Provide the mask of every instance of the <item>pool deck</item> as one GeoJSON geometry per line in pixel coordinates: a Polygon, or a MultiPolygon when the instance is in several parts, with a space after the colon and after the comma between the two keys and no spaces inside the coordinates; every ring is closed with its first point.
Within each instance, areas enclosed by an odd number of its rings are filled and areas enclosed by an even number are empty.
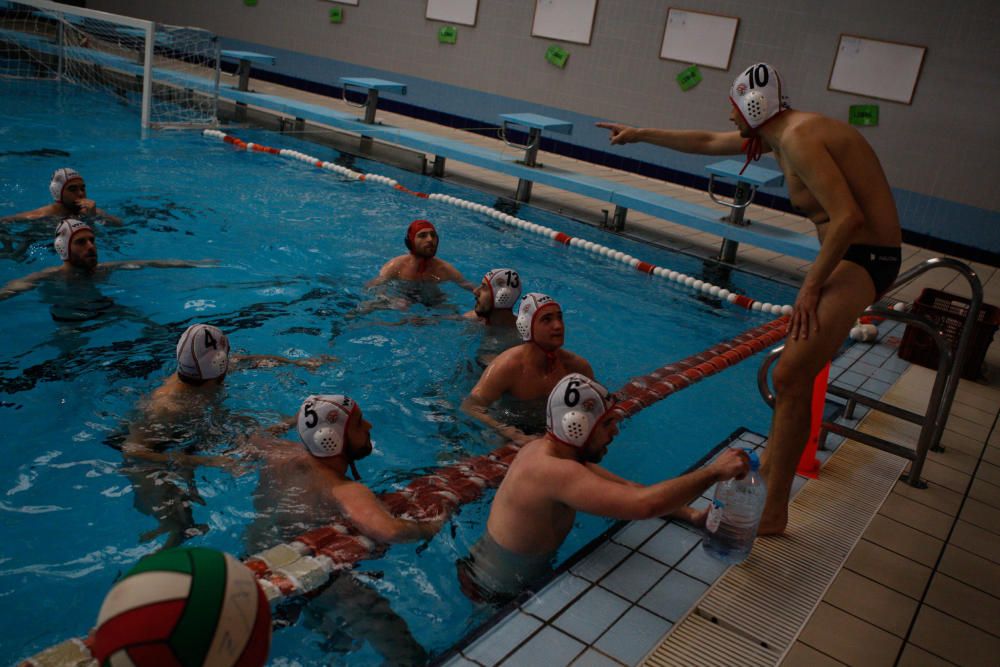
{"type": "MultiPolygon", "coordinates": [[[[929,488],[918,491],[875,467],[873,481],[884,485],[887,491],[860,521],[858,536],[833,570],[786,647],[776,654],[761,656],[734,653],[729,664],[780,664],[787,667],[841,665],[996,665],[1000,646],[1000,345],[993,345],[987,354],[988,380],[961,382],[942,441],[946,451],[929,455],[923,474],[929,488]]],[[[670,631],[698,618],[687,610],[707,604],[709,594],[733,577],[701,554],[696,535],[681,527],[655,520],[628,525],[535,598],[521,606],[493,630],[449,658],[448,665],[531,664],[560,665],[709,664],[708,655],[676,663],[654,651],[661,641],[679,641],[670,631]]],[[[841,384],[862,386],[904,408],[923,409],[934,373],[899,360],[893,353],[903,328],[884,325],[877,345],[853,345],[833,366],[841,384]]],[[[720,239],[632,211],[625,229],[630,235],[703,257],[717,253],[720,239]]],[[[540,151],[539,162],[627,184],[710,207],[704,192],[540,151]]],[[[807,261],[741,245],[738,268],[795,285],[811,266],[807,261]]],[[[531,204],[596,225],[608,204],[535,183],[531,204]]],[[[444,180],[511,197],[517,180],[449,159],[444,180]]],[[[497,140],[379,110],[379,121],[514,154],[497,140]]],[[[912,302],[925,286],[966,296],[969,288],[957,273],[931,271],[890,296],[912,302]]],[[[881,414],[869,413],[860,419],[862,430],[914,443],[916,427],[881,414]]],[[[355,113],[342,101],[254,80],[251,89],[355,113]]],[[[813,226],[801,217],[751,205],[746,217],[806,234],[813,226]]],[[[985,302],[1000,306],[1000,269],[971,262],[983,284],[985,302]]],[[[939,254],[911,246],[903,246],[903,270],[939,254]]],[[[788,537],[767,539],[779,548],[807,529],[793,520],[788,537]]],[[[765,438],[745,431],[739,436],[759,446],[765,438]]],[[[614,246],[610,232],[603,242],[614,246]]]]}

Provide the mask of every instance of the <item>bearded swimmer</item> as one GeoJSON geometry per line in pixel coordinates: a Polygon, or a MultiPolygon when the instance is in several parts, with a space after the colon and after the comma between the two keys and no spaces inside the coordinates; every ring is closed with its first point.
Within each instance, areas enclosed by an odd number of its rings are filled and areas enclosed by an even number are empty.
{"type": "Polygon", "coordinates": [[[642,129],[611,123],[597,123],[610,131],[611,144],[646,142],[685,152],[715,155],[746,154],[746,164],[768,152],[773,153],[784,173],[792,205],[815,223],[821,250],[806,275],[793,307],[785,348],[773,373],[776,401],[768,445],[760,469],[767,482],[768,495],[758,534],[781,534],[787,525],[787,508],[796,466],[807,441],[810,425],[810,404],[814,378],[843,342],[858,316],[892,286],[900,267],[901,231],[893,195],[876,153],[857,130],[842,122],[819,114],[788,108],[777,70],[765,63],[756,63],[737,77],[730,90],[731,118],[738,130],[729,132],[642,129]]]}
{"type": "Polygon", "coordinates": [[[86,185],[81,175],[74,169],[66,167],[55,170],[50,181],[49,190],[53,199],[52,203],[33,210],[20,213],[4,218],[4,222],[19,220],[31,220],[43,218],[72,218],[83,219],[98,218],[103,222],[118,225],[123,224],[120,219],[98,208],[95,202],[87,197],[86,185]]]}
{"type": "Polygon", "coordinates": [[[437,232],[433,224],[426,220],[414,220],[408,227],[404,240],[408,253],[394,258],[384,265],[376,278],[370,281],[366,286],[371,287],[396,279],[409,281],[438,283],[453,280],[463,288],[471,291],[476,287],[464,278],[460,272],[451,264],[436,257],[439,241],[437,232]]]}
{"type": "Polygon", "coordinates": [[[573,373],[561,378],[547,398],[546,433],[523,446],[511,465],[492,502],[485,533],[473,547],[468,557],[458,562],[458,574],[464,593],[475,601],[495,603],[506,601],[550,573],[554,555],[572,528],[578,511],[615,519],[636,520],[670,515],[697,525],[703,524],[706,510],[697,511],[686,506],[714,483],[745,475],[750,467],[746,453],[728,448],[709,464],[683,476],[646,486],[623,479],[598,465],[617,433],[621,417],[606,389],[586,376],[573,373]]]}
{"type": "MultiPolygon", "coordinates": [[[[354,464],[372,453],[371,424],[365,420],[357,403],[345,395],[319,395],[307,397],[297,414],[297,429],[301,444],[259,434],[250,439],[250,455],[263,461],[254,500],[257,517],[247,531],[248,552],[252,553],[294,540],[298,535],[342,517],[362,535],[376,543],[389,544],[427,540],[438,532],[444,520],[414,521],[395,517],[360,479],[354,464]],[[355,480],[347,478],[350,469],[355,480]]],[[[427,653],[413,636],[404,619],[393,610],[389,601],[361,578],[349,571],[338,573],[304,609],[305,626],[329,638],[331,652],[347,638],[348,649],[354,641],[368,641],[388,665],[426,665],[427,653]]]]}
{"type": "Polygon", "coordinates": [[[589,378],[593,377],[593,370],[585,359],[562,348],[565,334],[561,307],[552,297],[538,293],[527,293],[520,304],[516,325],[523,343],[502,353],[487,367],[479,381],[461,405],[464,411],[495,430],[506,439],[522,444],[531,440],[529,433],[541,433],[544,429],[544,401],[560,378],[569,373],[581,373],[589,378]],[[515,400],[521,405],[510,410],[521,424],[517,425],[502,422],[489,414],[488,408],[504,395],[515,400]]]}
{"type": "Polygon", "coordinates": [[[90,286],[96,280],[102,279],[115,269],[167,268],[191,268],[212,266],[217,263],[213,260],[190,261],[176,260],[134,260],[99,263],[96,239],[93,228],[86,222],[75,219],[62,220],[57,228],[53,245],[62,262],[60,266],[50,267],[9,282],[0,289],[0,301],[36,288],[42,281],[62,279],[69,285],[76,283],[85,283],[90,286]]]}
{"type": "Polygon", "coordinates": [[[516,324],[517,317],[512,310],[521,296],[521,279],[517,272],[511,269],[500,268],[491,270],[484,275],[480,285],[473,290],[475,301],[473,310],[464,314],[463,318],[483,324],[486,331],[477,355],[478,362],[485,367],[495,359],[497,355],[517,344],[519,340],[516,324]]]}

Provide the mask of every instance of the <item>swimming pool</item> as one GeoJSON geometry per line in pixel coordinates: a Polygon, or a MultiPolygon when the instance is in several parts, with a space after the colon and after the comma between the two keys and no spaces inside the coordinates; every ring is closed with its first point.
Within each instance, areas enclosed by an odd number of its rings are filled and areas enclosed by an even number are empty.
{"type": "MultiPolygon", "coordinates": [[[[474,326],[442,316],[470,309],[469,293],[447,284],[435,304],[347,317],[370,296],[362,287],[387,258],[404,252],[401,238],[410,219],[425,217],[435,222],[442,237],[439,253],[475,282],[491,267],[518,268],[527,289],[556,296],[565,310],[568,348],[588,358],[600,380],[612,388],[665,363],[690,355],[767,319],[631,270],[619,262],[576,251],[478,214],[339,176],[275,156],[241,152],[192,132],[162,133],[140,140],[134,112],[93,93],[51,83],[2,83],[0,109],[11,121],[0,132],[7,150],[56,149],[69,157],[0,156],[0,210],[4,214],[41,206],[52,169],[70,164],[82,172],[99,206],[126,219],[125,227],[99,230],[101,261],[155,258],[218,259],[218,268],[117,271],[96,287],[120,306],[115,315],[79,324],[53,322],[49,310],[65,293],[40,288],[0,303],[5,345],[0,362],[0,421],[8,464],[0,475],[4,520],[0,529],[0,592],[5,610],[18,613],[20,623],[0,629],[0,659],[11,662],[71,636],[81,636],[92,624],[104,594],[118,575],[164,540],[139,541],[155,522],[134,509],[131,486],[114,447],[138,400],[172,372],[175,340],[189,323],[206,322],[222,327],[237,351],[290,356],[336,355],[340,361],[312,372],[290,366],[237,373],[227,380],[225,401],[196,436],[206,451],[223,451],[241,434],[293,412],[307,394],[344,392],[357,399],[374,427],[375,453],[359,466],[367,482],[378,491],[390,490],[425,469],[489,450],[500,442],[456,410],[480,372],[474,360],[481,334],[474,326]]],[[[751,360],[698,384],[630,419],[604,462],[610,469],[645,483],[678,474],[740,426],[766,431],[770,414],[755,390],[756,365],[751,360]]],[[[490,494],[460,512],[428,545],[402,545],[358,567],[365,589],[383,596],[426,651],[438,655],[490,614],[461,597],[453,565],[482,534],[490,494]]],[[[246,555],[245,533],[255,514],[251,499],[258,476],[198,469],[195,521],[208,529],[188,542],[246,555]]],[[[274,664],[309,664],[342,657],[354,665],[380,662],[372,644],[342,625],[318,631],[319,620],[306,611],[274,635],[274,664]]],[[[396,179],[413,191],[444,193],[492,206],[494,197],[263,131],[236,129],[240,139],[297,150],[396,179]]],[[[4,228],[0,278],[4,282],[56,264],[48,230],[17,223],[4,228]]],[[[698,260],[620,239],[525,206],[519,217],[612,246],[648,261],[698,277],[704,271],[698,260]]],[[[733,272],[729,288],[775,304],[791,302],[792,289],[752,276],[733,272]]],[[[608,527],[604,520],[582,516],[560,553],[562,560],[608,527]]]]}

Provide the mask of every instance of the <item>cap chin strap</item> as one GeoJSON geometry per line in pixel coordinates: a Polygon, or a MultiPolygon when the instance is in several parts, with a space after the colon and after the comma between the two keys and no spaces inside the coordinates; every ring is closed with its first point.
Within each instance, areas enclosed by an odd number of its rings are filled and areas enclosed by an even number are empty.
{"type": "Polygon", "coordinates": [[[360,481],[361,477],[359,473],[353,460],[349,462],[350,471],[355,481],[360,481]]]}
{"type": "Polygon", "coordinates": [[[760,136],[756,134],[745,141],[743,146],[743,150],[746,156],[744,164],[739,173],[741,176],[749,165],[751,161],[758,161],[763,153],[763,144],[760,136]]]}
{"type": "Polygon", "coordinates": [[[545,356],[545,364],[544,371],[546,375],[556,368],[557,359],[556,350],[547,350],[544,348],[533,339],[532,339],[531,343],[535,344],[538,349],[542,351],[545,356]]]}

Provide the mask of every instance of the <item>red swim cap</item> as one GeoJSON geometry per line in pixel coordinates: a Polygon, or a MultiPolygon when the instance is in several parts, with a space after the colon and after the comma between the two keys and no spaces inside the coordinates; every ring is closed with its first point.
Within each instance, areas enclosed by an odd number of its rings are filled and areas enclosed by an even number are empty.
{"type": "Polygon", "coordinates": [[[408,249],[412,250],[414,239],[418,233],[426,229],[436,230],[434,226],[429,220],[419,219],[414,221],[409,225],[405,239],[405,244],[408,249]]]}

